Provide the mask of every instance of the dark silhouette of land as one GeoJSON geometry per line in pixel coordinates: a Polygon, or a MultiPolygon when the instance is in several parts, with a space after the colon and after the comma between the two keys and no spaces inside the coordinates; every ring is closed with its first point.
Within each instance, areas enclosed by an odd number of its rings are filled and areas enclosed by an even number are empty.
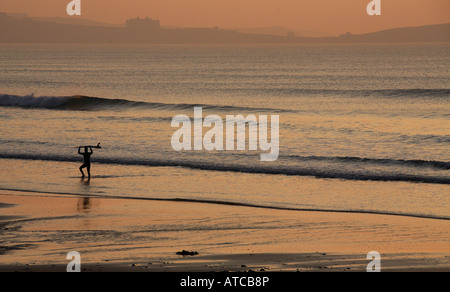
{"type": "Polygon", "coordinates": [[[85,21],[79,24],[74,21],[58,21],[50,19],[33,19],[23,15],[16,15],[0,13],[0,42],[7,43],[116,43],[120,44],[128,43],[163,44],[246,44],[269,43],[351,43],[374,42],[450,42],[450,23],[444,24],[392,29],[366,34],[353,34],[349,33],[336,37],[305,37],[297,36],[292,32],[288,32],[285,36],[253,33],[244,33],[233,30],[221,29],[217,27],[213,28],[162,28],[159,21],[148,18],[142,19],[129,19],[124,26],[105,25],[91,21],[85,21]]]}

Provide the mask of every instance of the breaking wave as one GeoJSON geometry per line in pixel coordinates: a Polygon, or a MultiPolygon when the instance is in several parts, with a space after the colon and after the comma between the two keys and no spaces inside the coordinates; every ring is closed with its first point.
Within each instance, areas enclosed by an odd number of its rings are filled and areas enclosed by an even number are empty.
{"type": "MultiPolygon", "coordinates": [[[[450,184],[450,177],[443,173],[424,174],[422,173],[413,174],[407,173],[402,173],[388,168],[384,171],[373,171],[355,168],[349,170],[344,167],[331,168],[326,166],[320,167],[302,167],[302,164],[288,165],[281,164],[266,166],[261,164],[253,165],[244,165],[212,163],[197,161],[181,161],[158,159],[144,159],[128,157],[107,158],[97,157],[94,162],[104,164],[129,165],[156,167],[178,167],[201,170],[211,171],[234,172],[260,174],[297,176],[308,176],[325,179],[335,179],[364,181],[407,182],[437,184],[450,184]]],[[[446,170],[450,169],[450,163],[438,161],[405,160],[374,159],[350,157],[303,157],[304,160],[308,159],[349,162],[384,164],[400,164],[407,166],[434,168],[441,170],[446,170]]],[[[64,162],[79,162],[79,158],[71,156],[71,157],[40,154],[0,154],[0,158],[5,159],[38,160],[64,162]]]]}
{"type": "Polygon", "coordinates": [[[191,109],[196,106],[200,106],[206,110],[229,111],[235,110],[238,111],[248,111],[277,112],[291,112],[290,110],[250,107],[227,106],[200,104],[189,104],[183,103],[177,104],[133,101],[124,99],[111,99],[96,97],[83,96],[61,97],[36,97],[33,95],[26,96],[6,95],[4,94],[0,96],[0,106],[7,107],[34,108],[61,110],[86,111],[115,110],[137,109],[170,110],[184,110],[191,109]]]}
{"type": "MultiPolygon", "coordinates": [[[[207,110],[226,111],[234,110],[241,111],[284,112],[293,112],[292,110],[282,109],[251,107],[228,106],[201,104],[193,104],[183,103],[177,104],[150,102],[135,101],[124,99],[111,99],[98,97],[82,96],[44,96],[36,97],[33,95],[21,96],[4,94],[0,94],[0,106],[7,107],[34,108],[61,110],[96,111],[109,109],[113,110],[136,109],[184,110],[189,109],[195,106],[200,106],[207,110]]],[[[294,96],[313,95],[318,97],[331,95],[335,96],[364,97],[376,96],[381,97],[450,97],[450,89],[399,89],[359,90],[294,89],[284,89],[279,94],[290,96],[294,96]]],[[[279,89],[272,89],[277,91],[279,89]]]]}

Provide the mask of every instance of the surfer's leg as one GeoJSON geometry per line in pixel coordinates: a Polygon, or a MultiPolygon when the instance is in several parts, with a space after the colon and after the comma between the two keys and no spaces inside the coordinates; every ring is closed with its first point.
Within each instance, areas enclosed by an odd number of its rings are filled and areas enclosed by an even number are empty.
{"type": "Polygon", "coordinates": [[[90,171],[91,167],[89,163],[86,167],[87,169],[88,174],[88,178],[91,178],[91,174],[90,171]]]}
{"type": "Polygon", "coordinates": [[[84,172],[83,171],[84,166],[85,167],[87,167],[83,164],[79,169],[82,174],[82,178],[86,177],[85,176],[84,172]]]}

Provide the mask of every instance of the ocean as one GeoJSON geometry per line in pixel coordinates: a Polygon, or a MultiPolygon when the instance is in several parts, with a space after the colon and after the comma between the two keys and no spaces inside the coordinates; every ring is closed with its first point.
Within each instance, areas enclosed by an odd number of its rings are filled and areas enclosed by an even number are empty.
{"type": "Polygon", "coordinates": [[[385,214],[450,220],[450,44],[292,45],[153,45],[25,45],[3,44],[0,48],[0,190],[13,190],[44,195],[67,195],[230,204],[263,208],[385,214]],[[176,129],[171,127],[172,118],[181,114],[193,117],[195,106],[201,106],[205,115],[279,115],[280,155],[275,162],[261,162],[259,151],[174,151],[171,145],[171,138],[176,129]],[[83,162],[74,146],[99,144],[104,148],[94,151],[91,181],[81,180],[78,168],[83,162]]]}

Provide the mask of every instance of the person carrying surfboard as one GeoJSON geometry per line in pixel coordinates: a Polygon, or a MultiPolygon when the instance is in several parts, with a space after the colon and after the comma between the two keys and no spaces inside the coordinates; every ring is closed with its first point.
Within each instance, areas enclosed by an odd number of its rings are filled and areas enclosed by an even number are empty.
{"type": "Polygon", "coordinates": [[[78,154],[82,155],[84,158],[84,164],[79,168],[81,173],[82,173],[82,178],[84,178],[86,177],[83,171],[83,168],[86,168],[88,173],[88,177],[90,180],[91,176],[90,172],[91,164],[90,158],[93,153],[93,151],[92,147],[88,146],[89,147],[84,147],[84,154],[81,150],[83,147],[79,147],[78,150],[78,154]]]}
{"type": "Polygon", "coordinates": [[[82,173],[82,178],[84,178],[86,177],[83,171],[83,168],[87,168],[88,173],[88,177],[90,180],[91,176],[90,171],[91,166],[91,162],[90,158],[93,153],[93,149],[101,149],[103,148],[99,145],[101,144],[99,142],[97,146],[80,146],[70,147],[73,148],[78,148],[78,154],[82,155],[84,158],[84,164],[79,168],[81,173],[82,173]],[[81,152],[81,149],[84,148],[84,152],[81,152]]]}

